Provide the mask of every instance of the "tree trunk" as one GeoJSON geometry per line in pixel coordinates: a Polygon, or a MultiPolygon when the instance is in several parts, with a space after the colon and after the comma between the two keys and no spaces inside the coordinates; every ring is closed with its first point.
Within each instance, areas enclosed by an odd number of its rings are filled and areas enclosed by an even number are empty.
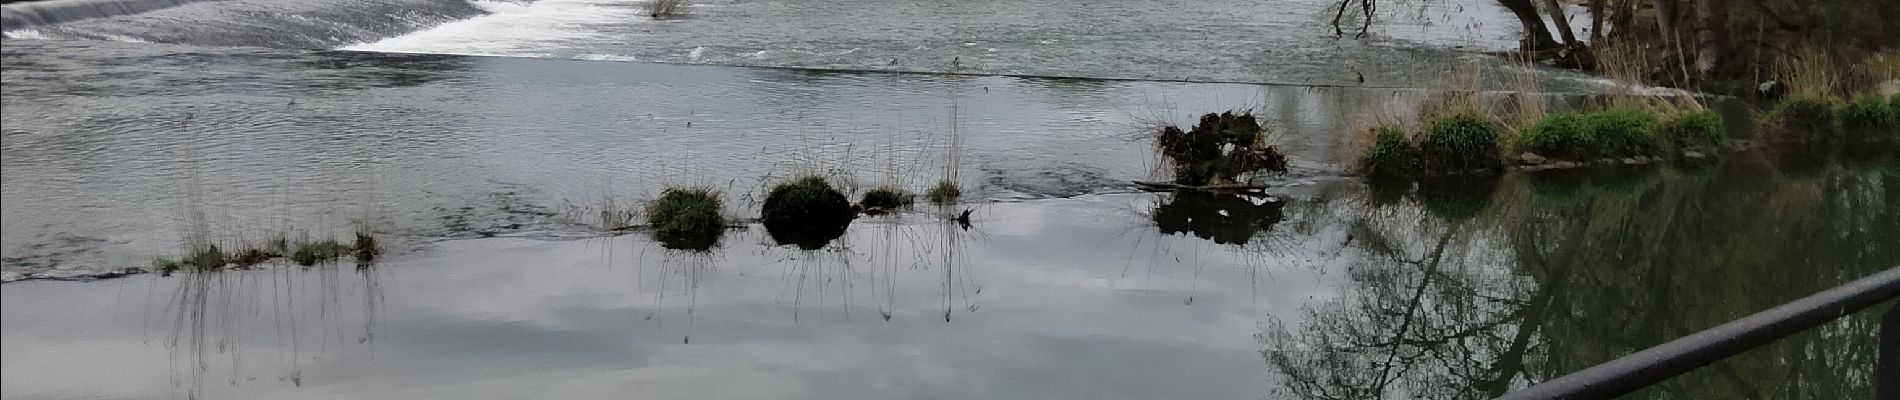
{"type": "Polygon", "coordinates": [[[1574,48],[1579,46],[1568,20],[1561,7],[1556,0],[1545,0],[1546,9],[1550,15],[1566,46],[1574,48]]]}
{"type": "Polygon", "coordinates": [[[1697,0],[1696,4],[1697,28],[1697,39],[1694,68],[1697,76],[1707,77],[1712,73],[1719,73],[1727,63],[1726,57],[1730,47],[1729,18],[1728,0],[1697,0]]]}
{"type": "Polygon", "coordinates": [[[1591,35],[1590,43],[1594,45],[1602,41],[1605,22],[1606,3],[1610,0],[1593,0],[1589,3],[1591,18],[1591,35]]]}
{"type": "Polygon", "coordinates": [[[1510,10],[1519,20],[1524,32],[1522,39],[1523,50],[1543,50],[1558,47],[1558,43],[1554,40],[1538,14],[1534,5],[1530,0],[1497,0],[1499,4],[1510,10]]]}

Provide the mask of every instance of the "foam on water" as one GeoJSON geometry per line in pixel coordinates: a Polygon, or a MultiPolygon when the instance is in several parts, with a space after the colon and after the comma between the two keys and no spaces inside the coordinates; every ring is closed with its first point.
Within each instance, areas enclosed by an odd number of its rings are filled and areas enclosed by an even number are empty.
{"type": "MultiPolygon", "coordinates": [[[[342,50],[418,53],[519,56],[529,52],[544,54],[547,50],[561,47],[565,43],[614,40],[603,36],[597,26],[625,23],[650,19],[641,14],[638,4],[613,0],[545,0],[528,3],[477,0],[470,3],[487,11],[489,15],[448,23],[409,34],[378,41],[345,46],[342,50]]],[[[621,57],[613,55],[595,55],[594,57],[621,57]]]]}

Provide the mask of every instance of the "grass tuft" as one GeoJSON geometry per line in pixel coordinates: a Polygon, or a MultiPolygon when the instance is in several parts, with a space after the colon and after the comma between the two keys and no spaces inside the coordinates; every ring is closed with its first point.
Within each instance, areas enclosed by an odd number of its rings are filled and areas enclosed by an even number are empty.
{"type": "Polygon", "coordinates": [[[717,192],[707,188],[668,188],[663,191],[661,196],[649,203],[647,209],[648,223],[653,237],[665,248],[679,250],[706,250],[716,246],[725,229],[725,221],[722,215],[723,203],[717,192]]]}
{"type": "Polygon", "coordinates": [[[864,193],[859,205],[866,210],[878,209],[889,210],[908,209],[915,203],[916,194],[895,186],[885,186],[872,189],[864,193]]]}
{"type": "Polygon", "coordinates": [[[1656,126],[1657,133],[1669,146],[1677,150],[1715,151],[1726,148],[1728,144],[1728,135],[1722,117],[1714,111],[1703,110],[1680,113],[1665,118],[1656,126]]]}
{"type": "Polygon", "coordinates": [[[1600,146],[1587,118],[1580,114],[1568,113],[1559,113],[1549,115],[1533,124],[1524,131],[1520,138],[1520,147],[1542,156],[1566,159],[1583,159],[1593,156],[1600,146]]]}
{"type": "Polygon", "coordinates": [[[1768,119],[1777,136],[1777,141],[1788,142],[1812,142],[1830,139],[1838,132],[1840,118],[1837,110],[1840,102],[1830,97],[1796,97],[1780,102],[1768,115],[1768,119]]]}
{"type": "Polygon", "coordinates": [[[1900,112],[1877,96],[1868,95],[1860,97],[1844,105],[1839,113],[1840,122],[1842,126],[1842,133],[1849,137],[1863,139],[1874,139],[1891,135],[1896,129],[1900,129],[1900,112]]]}
{"type": "Polygon", "coordinates": [[[792,244],[807,250],[822,248],[826,243],[841,236],[856,214],[846,196],[819,176],[806,176],[774,187],[767,195],[762,208],[762,221],[771,236],[780,244],[792,244]]]}
{"type": "Polygon", "coordinates": [[[194,251],[190,255],[184,262],[197,271],[213,271],[222,269],[228,262],[226,255],[215,245],[208,245],[204,247],[194,251]]]}
{"type": "Polygon", "coordinates": [[[311,266],[321,263],[331,262],[350,252],[348,247],[332,239],[297,244],[290,257],[292,261],[301,266],[311,266]]]}
{"type": "Polygon", "coordinates": [[[959,185],[952,181],[948,180],[942,180],[926,192],[925,196],[927,200],[934,204],[941,205],[949,205],[954,204],[959,200],[962,195],[962,191],[959,185]]]}
{"type": "Polygon", "coordinates": [[[1586,123],[1597,142],[1596,149],[1599,155],[1621,157],[1655,154],[1660,146],[1655,131],[1655,116],[1648,111],[1638,108],[1619,108],[1585,115],[1586,123]]]}
{"type": "Polygon", "coordinates": [[[352,246],[352,255],[359,268],[373,264],[376,259],[382,252],[377,240],[372,234],[366,231],[360,231],[355,233],[354,241],[352,246]]]}
{"type": "Polygon", "coordinates": [[[1377,180],[1389,180],[1409,178],[1416,174],[1419,163],[1419,151],[1399,126],[1391,125],[1383,125],[1373,129],[1376,132],[1373,145],[1359,158],[1357,167],[1366,177],[1377,180]]]}
{"type": "Polygon", "coordinates": [[[1496,123],[1476,113],[1462,112],[1434,119],[1429,122],[1426,135],[1420,145],[1420,162],[1423,169],[1434,174],[1453,174],[1479,170],[1494,171],[1502,166],[1499,143],[1503,128],[1496,123]]]}
{"type": "Polygon", "coordinates": [[[1267,131],[1250,112],[1205,113],[1191,130],[1185,131],[1173,126],[1163,127],[1156,131],[1155,142],[1157,149],[1174,168],[1175,181],[1182,184],[1195,185],[1231,183],[1257,172],[1286,172],[1288,159],[1276,148],[1266,144],[1267,131]]]}

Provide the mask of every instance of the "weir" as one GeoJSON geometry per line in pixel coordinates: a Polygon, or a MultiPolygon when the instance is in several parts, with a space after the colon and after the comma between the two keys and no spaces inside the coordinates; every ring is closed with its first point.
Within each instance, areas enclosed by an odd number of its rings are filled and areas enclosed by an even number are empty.
{"type": "Polygon", "coordinates": [[[134,14],[172,7],[203,0],[44,0],[38,1],[12,2],[0,7],[0,30],[9,31],[87,19],[100,18],[134,14]]]}

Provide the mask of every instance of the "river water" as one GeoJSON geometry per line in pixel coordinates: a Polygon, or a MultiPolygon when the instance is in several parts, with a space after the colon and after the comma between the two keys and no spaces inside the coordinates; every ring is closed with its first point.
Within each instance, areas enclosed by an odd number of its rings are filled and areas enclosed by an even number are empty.
{"type": "MultiPolygon", "coordinates": [[[[8,26],[1,56],[0,239],[1,398],[893,398],[1480,398],[1546,380],[1898,264],[1900,165],[1890,156],[1741,152],[1711,163],[1573,173],[1512,174],[1497,182],[1431,182],[1406,195],[1370,189],[1342,171],[1343,132],[1377,113],[1408,114],[1463,59],[1490,65],[1497,83],[1514,71],[1532,74],[1559,104],[1597,90],[1597,80],[1567,72],[1518,68],[1459,50],[1508,48],[1511,21],[1487,2],[1421,3],[1361,40],[1332,38],[1323,2],[1040,3],[700,2],[686,19],[651,21],[629,3],[557,0],[530,2],[237,0],[181,3],[136,14],[8,26]],[[640,234],[610,235],[590,214],[644,200],[669,184],[716,187],[734,218],[754,217],[764,186],[804,172],[827,175],[855,190],[891,183],[918,191],[946,176],[966,186],[967,229],[932,210],[857,220],[847,235],[814,252],[775,245],[759,225],[731,231],[711,253],[667,251],[640,234]],[[1141,133],[1158,122],[1188,124],[1197,113],[1250,107],[1293,158],[1291,173],[1270,179],[1272,198],[1140,193],[1127,182],[1149,177],[1155,161],[1141,133]],[[389,255],[376,265],[118,276],[118,271],[181,253],[188,238],[239,246],[280,234],[345,235],[362,225],[383,236],[389,255]]],[[[1663,384],[1632,398],[1864,398],[1872,390],[1873,320],[1853,317],[1663,384]]]]}

